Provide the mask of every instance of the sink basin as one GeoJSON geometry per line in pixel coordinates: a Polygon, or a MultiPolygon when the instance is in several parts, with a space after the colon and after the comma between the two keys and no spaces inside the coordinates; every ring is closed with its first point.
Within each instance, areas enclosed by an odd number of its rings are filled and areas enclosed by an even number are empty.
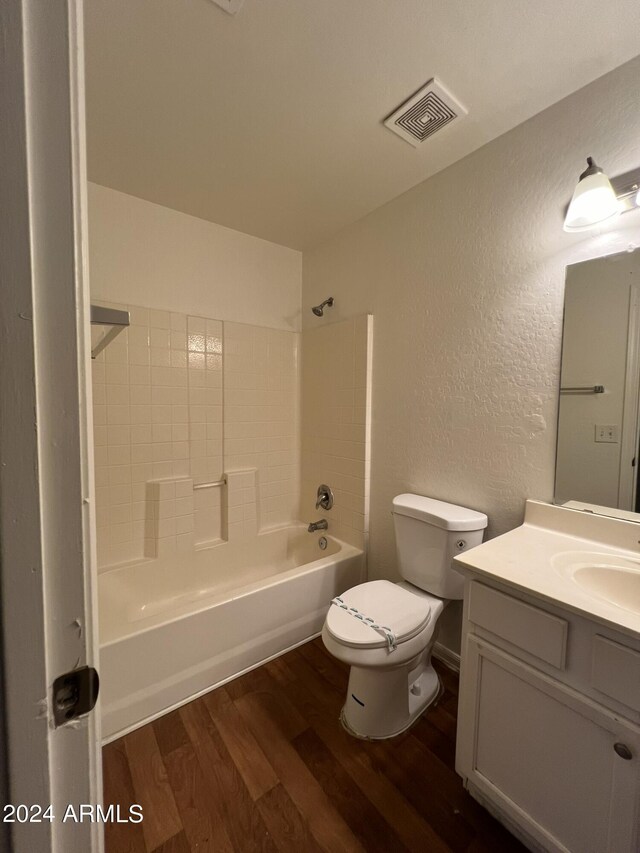
{"type": "Polygon", "coordinates": [[[586,592],[633,613],[640,614],[640,560],[603,553],[579,552],[566,552],[556,555],[552,560],[554,567],[564,576],[570,578],[586,592]]]}

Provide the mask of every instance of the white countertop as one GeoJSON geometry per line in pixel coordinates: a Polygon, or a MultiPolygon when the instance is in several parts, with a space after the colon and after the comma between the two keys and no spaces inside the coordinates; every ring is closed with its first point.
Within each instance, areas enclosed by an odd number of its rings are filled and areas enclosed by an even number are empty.
{"type": "Polygon", "coordinates": [[[458,569],[467,575],[469,570],[488,579],[510,586],[593,619],[640,639],[640,615],[609,602],[586,591],[570,576],[555,567],[554,558],[566,552],[582,552],[640,559],[640,524],[618,519],[605,518],[574,510],[527,500],[524,525],[457,556],[454,561],[458,569]]]}

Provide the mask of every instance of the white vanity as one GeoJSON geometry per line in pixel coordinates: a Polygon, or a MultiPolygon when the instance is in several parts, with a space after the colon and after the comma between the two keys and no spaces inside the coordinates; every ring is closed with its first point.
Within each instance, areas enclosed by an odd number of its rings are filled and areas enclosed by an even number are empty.
{"type": "Polygon", "coordinates": [[[526,504],[525,524],[456,558],[456,566],[466,577],[456,768],[471,794],[504,822],[532,850],[583,853],[640,853],[640,524],[530,501],[526,504]]]}

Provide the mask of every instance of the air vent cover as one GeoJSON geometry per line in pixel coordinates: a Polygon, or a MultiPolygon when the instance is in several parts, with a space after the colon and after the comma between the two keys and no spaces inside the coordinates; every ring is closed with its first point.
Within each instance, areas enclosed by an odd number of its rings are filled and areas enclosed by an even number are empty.
{"type": "Polygon", "coordinates": [[[430,81],[385,120],[384,125],[413,146],[417,147],[439,130],[467,114],[467,109],[435,78],[430,81]]]}

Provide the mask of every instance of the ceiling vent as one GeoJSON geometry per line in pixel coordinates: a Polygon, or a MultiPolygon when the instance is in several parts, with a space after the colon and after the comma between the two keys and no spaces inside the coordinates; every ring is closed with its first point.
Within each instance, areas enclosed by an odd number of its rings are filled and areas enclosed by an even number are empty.
{"type": "Polygon", "coordinates": [[[243,4],[244,0],[212,0],[215,4],[219,6],[231,15],[235,15],[239,10],[243,4]]]}
{"type": "Polygon", "coordinates": [[[389,116],[383,124],[411,145],[417,147],[442,128],[451,124],[467,114],[466,109],[435,77],[389,116]]]}

